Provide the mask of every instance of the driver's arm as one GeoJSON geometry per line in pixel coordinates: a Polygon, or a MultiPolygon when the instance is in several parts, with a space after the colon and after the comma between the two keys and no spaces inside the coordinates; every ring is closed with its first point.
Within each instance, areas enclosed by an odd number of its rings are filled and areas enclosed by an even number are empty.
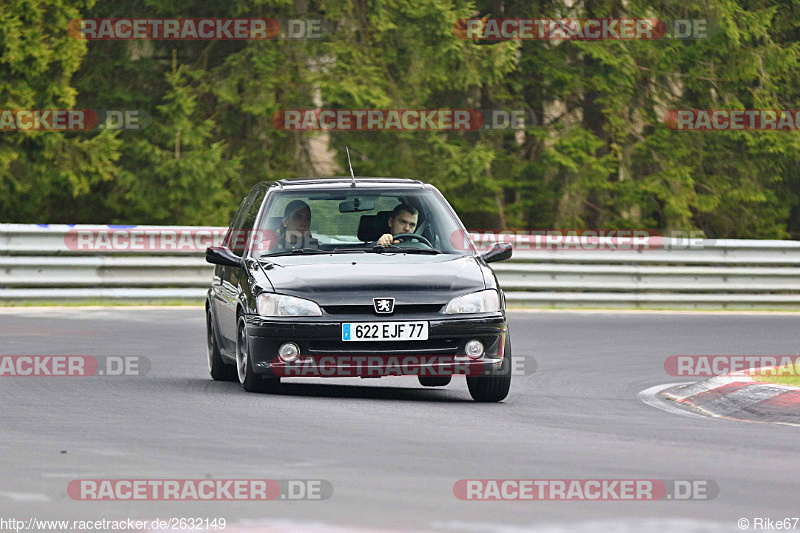
{"type": "Polygon", "coordinates": [[[388,233],[383,235],[377,240],[376,245],[385,247],[390,245],[399,243],[401,241],[393,240],[393,235],[388,233]]]}

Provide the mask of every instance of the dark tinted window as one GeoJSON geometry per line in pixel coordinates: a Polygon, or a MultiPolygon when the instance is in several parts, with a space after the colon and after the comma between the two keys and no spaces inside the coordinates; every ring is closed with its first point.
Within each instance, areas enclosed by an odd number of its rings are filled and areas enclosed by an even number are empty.
{"type": "Polygon", "coordinates": [[[233,229],[239,227],[244,216],[246,206],[252,195],[247,195],[242,201],[239,207],[233,217],[230,224],[228,231],[225,236],[222,243],[225,247],[230,247],[230,243],[233,229]]]}
{"type": "Polygon", "coordinates": [[[249,231],[253,229],[259,210],[265,195],[265,191],[261,190],[256,191],[254,196],[246,211],[241,228],[242,230],[249,231]]]}
{"type": "Polygon", "coordinates": [[[257,214],[264,196],[264,190],[255,190],[246,196],[239,208],[237,212],[227,235],[223,242],[236,255],[240,257],[242,256],[246,247],[249,234],[252,229],[257,214]]]}

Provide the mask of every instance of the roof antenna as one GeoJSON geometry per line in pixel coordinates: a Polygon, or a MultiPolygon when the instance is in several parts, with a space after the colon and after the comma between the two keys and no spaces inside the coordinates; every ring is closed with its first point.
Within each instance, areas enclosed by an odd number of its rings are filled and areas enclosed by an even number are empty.
{"type": "Polygon", "coordinates": [[[349,147],[346,146],[347,155],[348,159],[348,163],[351,175],[352,180],[351,187],[356,187],[356,184],[353,171],[351,162],[350,160],[349,147]]]}

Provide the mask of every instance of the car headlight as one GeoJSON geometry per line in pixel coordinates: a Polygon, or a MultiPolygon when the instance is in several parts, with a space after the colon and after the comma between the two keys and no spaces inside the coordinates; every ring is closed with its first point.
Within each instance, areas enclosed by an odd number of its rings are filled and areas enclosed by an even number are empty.
{"type": "Polygon", "coordinates": [[[315,302],[308,300],[291,296],[268,293],[260,293],[256,299],[258,315],[265,317],[306,316],[322,316],[322,312],[319,306],[315,302]]]}
{"type": "Polygon", "coordinates": [[[445,314],[455,314],[478,313],[500,311],[500,303],[499,294],[496,290],[490,289],[469,294],[452,299],[447,305],[444,311],[445,314]]]}

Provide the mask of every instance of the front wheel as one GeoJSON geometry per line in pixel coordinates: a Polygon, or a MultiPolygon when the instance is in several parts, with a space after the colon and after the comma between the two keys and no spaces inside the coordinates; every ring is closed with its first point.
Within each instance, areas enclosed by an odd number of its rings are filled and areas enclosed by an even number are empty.
{"type": "Polygon", "coordinates": [[[467,376],[466,379],[469,391],[473,399],[478,402],[497,402],[501,401],[507,397],[510,388],[512,369],[512,356],[510,339],[510,335],[506,331],[506,341],[501,369],[493,372],[489,375],[475,376],[467,376]]]}
{"type": "Polygon", "coordinates": [[[239,316],[237,324],[236,361],[237,374],[240,383],[246,392],[274,392],[277,388],[280,382],[280,377],[265,378],[255,374],[253,370],[253,365],[246,332],[246,322],[244,316],[239,316]]]}

